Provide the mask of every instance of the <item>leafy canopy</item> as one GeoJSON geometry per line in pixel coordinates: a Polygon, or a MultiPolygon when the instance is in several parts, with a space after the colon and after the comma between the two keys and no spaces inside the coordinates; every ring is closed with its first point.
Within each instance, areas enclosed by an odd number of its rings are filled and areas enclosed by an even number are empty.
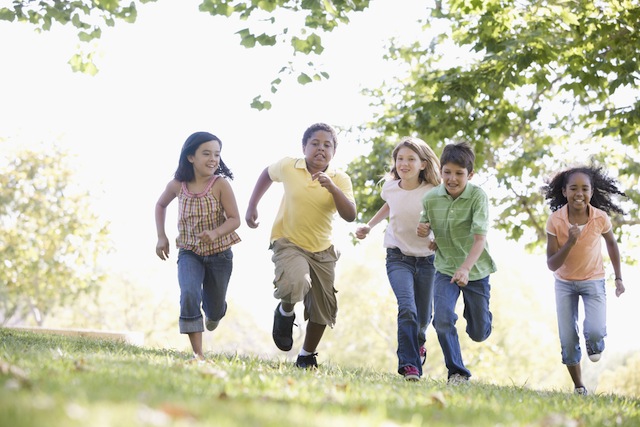
{"type": "Polygon", "coordinates": [[[391,149],[402,135],[422,136],[439,154],[445,144],[459,140],[471,141],[476,153],[477,185],[491,185],[490,196],[498,211],[495,226],[517,240],[524,237],[530,248],[541,245],[546,239],[545,224],[548,212],[540,190],[545,178],[575,162],[592,162],[603,165],[618,179],[629,198],[625,203],[628,215],[613,217],[618,234],[629,233],[638,222],[640,159],[638,136],[640,132],[640,103],[638,93],[640,46],[640,6],[637,1],[569,1],[565,2],[498,0],[450,0],[444,8],[437,3],[424,22],[424,34],[418,34],[414,43],[407,46],[390,45],[389,59],[406,63],[409,71],[391,84],[367,92],[379,114],[361,129],[372,138],[362,138],[371,151],[350,165],[361,221],[368,221],[382,204],[376,183],[388,167],[391,149]],[[467,52],[464,61],[450,61],[449,51],[467,52]]]}

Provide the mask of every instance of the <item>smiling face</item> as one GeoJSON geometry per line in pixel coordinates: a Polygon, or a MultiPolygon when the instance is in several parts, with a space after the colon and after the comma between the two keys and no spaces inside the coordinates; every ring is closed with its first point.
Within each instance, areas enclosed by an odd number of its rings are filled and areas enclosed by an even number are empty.
{"type": "Polygon", "coordinates": [[[402,146],[397,152],[395,159],[394,158],[396,172],[402,181],[408,183],[416,183],[420,181],[419,177],[422,171],[425,169],[427,162],[420,159],[419,155],[415,151],[408,147],[402,146]]]}
{"type": "Polygon", "coordinates": [[[593,190],[590,177],[586,174],[581,172],[577,172],[571,174],[567,179],[566,185],[562,190],[563,195],[566,197],[568,206],[569,209],[577,212],[581,212],[586,210],[590,202],[590,200],[593,194],[593,190]]]}
{"type": "Polygon", "coordinates": [[[469,172],[466,167],[449,162],[442,165],[441,174],[443,183],[448,194],[455,199],[460,196],[466,187],[467,183],[473,177],[473,172],[469,172]]]}
{"type": "Polygon", "coordinates": [[[325,170],[329,164],[335,153],[335,142],[331,133],[323,130],[318,130],[311,135],[303,146],[303,151],[308,169],[311,174],[325,170]]]}
{"type": "Polygon", "coordinates": [[[192,163],[194,170],[195,177],[210,177],[216,172],[219,166],[221,149],[220,144],[217,140],[212,140],[203,143],[198,147],[194,155],[188,156],[189,163],[192,163]]]}

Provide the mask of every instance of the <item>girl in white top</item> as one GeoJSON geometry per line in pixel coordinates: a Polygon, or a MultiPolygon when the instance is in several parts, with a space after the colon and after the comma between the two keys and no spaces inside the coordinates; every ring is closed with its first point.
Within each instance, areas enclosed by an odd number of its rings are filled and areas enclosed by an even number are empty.
{"type": "Polygon", "coordinates": [[[422,199],[425,193],[441,183],[439,159],[430,147],[423,141],[417,138],[404,137],[394,149],[392,168],[388,174],[382,188],[381,196],[385,203],[367,224],[359,226],[356,231],[356,238],[365,239],[371,229],[386,218],[390,219],[386,230],[383,244],[387,251],[386,264],[388,278],[398,303],[397,325],[398,355],[398,372],[408,380],[417,381],[422,374],[422,367],[426,359],[426,329],[432,318],[434,266],[434,250],[426,240],[417,236],[415,230],[420,218],[422,207],[422,199]]]}

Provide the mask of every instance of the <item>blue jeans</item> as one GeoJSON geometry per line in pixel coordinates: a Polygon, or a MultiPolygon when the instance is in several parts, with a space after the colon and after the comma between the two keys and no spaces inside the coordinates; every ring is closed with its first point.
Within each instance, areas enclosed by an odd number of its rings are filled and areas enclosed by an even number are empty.
{"type": "Polygon", "coordinates": [[[454,310],[461,291],[463,295],[464,307],[463,315],[467,323],[466,333],[473,341],[482,342],[490,336],[492,329],[492,314],[489,309],[490,291],[489,276],[479,280],[471,281],[465,286],[461,287],[454,283],[450,283],[452,277],[436,271],[435,280],[434,311],[433,324],[437,334],[442,350],[449,377],[456,373],[468,377],[472,374],[465,366],[463,362],[456,325],[458,317],[454,310]]]}
{"type": "Polygon", "coordinates": [[[579,339],[578,314],[578,305],[579,297],[582,297],[584,308],[584,336],[588,354],[599,354],[605,349],[604,338],[606,334],[606,304],[605,279],[570,282],[556,279],[555,284],[556,306],[558,326],[563,364],[570,366],[579,364],[581,359],[581,352],[579,339]]]}
{"type": "Polygon", "coordinates": [[[233,257],[231,249],[208,256],[201,256],[189,250],[180,249],[178,256],[178,280],[180,288],[180,308],[179,327],[180,333],[204,332],[201,306],[207,318],[216,321],[220,320],[225,314],[227,309],[226,296],[228,285],[232,271],[233,257]]]}
{"type": "Polygon", "coordinates": [[[426,329],[431,321],[433,309],[433,282],[435,270],[433,263],[435,256],[423,257],[406,256],[398,248],[387,248],[386,267],[389,281],[397,300],[398,307],[397,322],[398,329],[397,334],[398,347],[397,351],[398,361],[398,372],[402,374],[402,368],[409,365],[416,367],[422,375],[422,367],[419,350],[426,340],[426,329]]]}

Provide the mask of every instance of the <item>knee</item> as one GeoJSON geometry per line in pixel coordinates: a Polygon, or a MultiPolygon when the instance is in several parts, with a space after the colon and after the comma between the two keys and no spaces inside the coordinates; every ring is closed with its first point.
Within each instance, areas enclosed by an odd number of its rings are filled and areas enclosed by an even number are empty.
{"type": "Polygon", "coordinates": [[[492,329],[491,325],[487,325],[489,326],[484,329],[475,331],[468,331],[468,334],[471,339],[475,342],[482,342],[489,338],[490,334],[491,336],[492,329]]]}
{"type": "Polygon", "coordinates": [[[455,328],[455,324],[457,320],[457,316],[453,313],[439,313],[439,315],[437,311],[433,318],[433,324],[434,328],[438,331],[442,331],[455,328]]]}

